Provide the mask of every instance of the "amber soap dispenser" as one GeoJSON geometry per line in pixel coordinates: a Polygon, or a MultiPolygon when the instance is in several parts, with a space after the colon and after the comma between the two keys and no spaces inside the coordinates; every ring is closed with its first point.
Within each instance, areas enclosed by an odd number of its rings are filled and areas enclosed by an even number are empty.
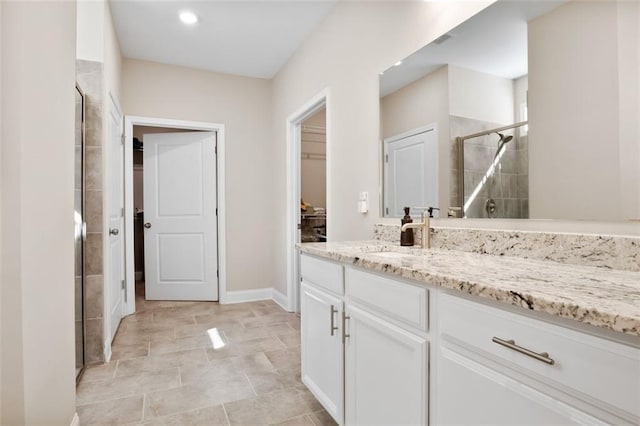
{"type": "MultiPolygon", "coordinates": [[[[414,235],[413,230],[414,229],[410,228],[405,231],[401,231],[401,246],[414,246],[414,235]]],[[[414,222],[410,216],[410,207],[404,207],[405,215],[401,220],[401,225],[403,225],[414,222]]]]}

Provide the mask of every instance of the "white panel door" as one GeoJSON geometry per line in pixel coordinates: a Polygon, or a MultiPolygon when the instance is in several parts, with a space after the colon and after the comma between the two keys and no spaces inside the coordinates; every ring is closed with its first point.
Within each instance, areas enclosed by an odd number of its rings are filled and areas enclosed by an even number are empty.
{"type": "Polygon", "coordinates": [[[345,331],[349,335],[345,344],[345,419],[347,425],[426,425],[428,421],[428,346],[426,339],[408,332],[347,303],[344,309],[349,318],[345,331]]]}
{"type": "Polygon", "coordinates": [[[122,317],[125,294],[124,277],[124,241],[123,237],[124,225],[124,189],[123,182],[124,160],[124,146],[122,138],[122,117],[112,100],[110,108],[108,132],[109,166],[108,177],[109,181],[108,190],[108,211],[109,231],[107,236],[108,240],[108,266],[109,270],[108,297],[110,338],[114,337],[122,317]]]}
{"type": "Polygon", "coordinates": [[[304,282],[301,285],[301,344],[302,366],[302,381],[314,395],[338,424],[343,424],[343,417],[344,397],[343,386],[344,372],[342,339],[340,323],[342,316],[342,300],[322,291],[304,282]]]}
{"type": "Polygon", "coordinates": [[[385,139],[384,144],[385,157],[384,166],[384,192],[385,215],[395,217],[400,217],[404,215],[403,208],[407,206],[411,207],[426,206],[438,207],[438,142],[437,131],[435,127],[431,127],[418,132],[405,134],[385,139]]]}
{"type": "Polygon", "coordinates": [[[144,136],[144,208],[145,276],[146,298],[150,300],[198,300],[213,301],[218,300],[216,204],[216,132],[190,132],[183,133],[149,134],[144,136]]]}

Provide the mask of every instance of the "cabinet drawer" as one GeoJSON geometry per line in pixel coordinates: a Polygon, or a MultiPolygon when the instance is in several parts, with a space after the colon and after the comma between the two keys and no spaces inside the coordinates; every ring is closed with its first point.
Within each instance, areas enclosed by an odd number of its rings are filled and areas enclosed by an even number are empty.
{"type": "Polygon", "coordinates": [[[428,331],[428,290],[425,288],[351,268],[345,268],[345,292],[350,301],[359,304],[396,321],[423,331],[428,331]]]}
{"type": "Polygon", "coordinates": [[[519,371],[588,403],[597,405],[620,414],[619,409],[636,420],[640,419],[640,350],[601,338],[505,311],[456,297],[442,294],[438,300],[438,326],[442,345],[453,343],[479,354],[504,366],[519,371]],[[505,341],[512,341],[516,345],[538,354],[547,353],[553,364],[548,363],[517,351],[504,345],[505,341]],[[503,339],[497,343],[494,338],[503,339]]]}
{"type": "Polygon", "coordinates": [[[343,266],[332,262],[319,259],[302,253],[301,258],[301,275],[304,280],[326,289],[338,295],[344,295],[343,266]]]}

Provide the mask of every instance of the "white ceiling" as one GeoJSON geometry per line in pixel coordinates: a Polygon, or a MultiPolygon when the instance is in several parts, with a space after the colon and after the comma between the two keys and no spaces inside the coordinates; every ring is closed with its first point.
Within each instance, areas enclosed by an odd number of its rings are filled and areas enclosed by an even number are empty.
{"type": "Polygon", "coordinates": [[[245,76],[271,79],[281,68],[306,38],[328,14],[337,0],[307,1],[303,0],[276,1],[264,0],[247,1],[243,0],[222,1],[212,0],[191,1],[141,0],[110,0],[113,19],[123,56],[133,58],[245,76]],[[178,18],[179,11],[189,10],[197,14],[199,22],[193,26],[186,26],[178,18]]]}
{"type": "Polygon", "coordinates": [[[527,22],[548,12],[566,2],[566,0],[523,0],[521,1],[501,1],[494,4],[447,33],[452,37],[440,44],[433,42],[403,60],[401,65],[388,68],[380,78],[380,97],[385,96],[426,75],[447,64],[512,79],[527,75],[527,22]]]}

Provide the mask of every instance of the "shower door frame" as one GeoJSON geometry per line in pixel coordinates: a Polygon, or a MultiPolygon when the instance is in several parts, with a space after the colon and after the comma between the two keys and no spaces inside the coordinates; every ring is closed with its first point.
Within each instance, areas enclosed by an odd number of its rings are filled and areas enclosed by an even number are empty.
{"type": "Polygon", "coordinates": [[[85,306],[85,256],[86,234],[86,223],[85,219],[86,207],[86,198],[85,194],[86,186],[86,147],[85,118],[86,116],[85,101],[86,96],[80,85],[76,82],[75,88],[82,98],[81,142],[81,212],[82,216],[80,268],[81,275],[81,311],[82,325],[81,329],[82,333],[82,365],[79,371],[76,371],[76,385],[79,383],[86,366],[86,329],[85,306]]]}

